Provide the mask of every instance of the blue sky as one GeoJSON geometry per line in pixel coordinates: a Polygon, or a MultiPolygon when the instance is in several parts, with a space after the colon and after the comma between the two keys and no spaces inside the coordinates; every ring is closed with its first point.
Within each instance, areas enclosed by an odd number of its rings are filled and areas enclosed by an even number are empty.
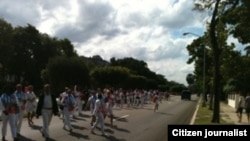
{"type": "MultiPolygon", "coordinates": [[[[199,13],[191,10],[194,5],[192,0],[135,0],[131,1],[127,0],[24,0],[1,0],[0,5],[0,17],[15,26],[26,26],[28,23],[34,26],[42,33],[46,33],[54,37],[61,38],[68,38],[73,44],[78,54],[88,57],[99,55],[104,59],[108,61],[113,57],[117,58],[132,57],[136,59],[145,61],[148,65],[149,69],[164,76],[170,81],[175,81],[186,85],[186,75],[194,70],[193,64],[186,64],[188,57],[186,46],[192,42],[196,37],[191,35],[183,36],[183,32],[192,32],[199,35],[204,34],[207,17],[206,13],[199,13]]],[[[234,38],[229,40],[236,41],[234,38]]]]}

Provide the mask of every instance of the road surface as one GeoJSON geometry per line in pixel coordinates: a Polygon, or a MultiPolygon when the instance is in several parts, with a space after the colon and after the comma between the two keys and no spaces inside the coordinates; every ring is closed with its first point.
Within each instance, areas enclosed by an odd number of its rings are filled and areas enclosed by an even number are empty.
{"type": "MultiPolygon", "coordinates": [[[[74,128],[73,132],[70,133],[68,130],[63,129],[63,125],[62,120],[58,117],[54,116],[51,123],[50,128],[50,136],[52,141],[77,141],[81,140],[96,141],[167,141],[167,124],[189,124],[195,110],[197,103],[197,99],[194,95],[191,101],[180,100],[180,96],[172,96],[170,101],[163,100],[160,104],[158,112],[153,112],[153,103],[149,104],[145,104],[143,108],[139,107],[133,108],[128,108],[124,105],[124,109],[114,109],[114,113],[116,117],[114,121],[114,127],[109,127],[109,118],[105,118],[105,130],[106,136],[101,136],[101,132],[99,130],[95,130],[95,134],[91,134],[90,117],[89,111],[82,111],[83,114],[79,116],[78,115],[72,118],[72,124],[74,128]]],[[[29,126],[25,117],[22,125],[21,134],[20,141],[42,141],[46,140],[41,136],[40,130],[42,123],[42,119],[41,117],[38,119],[34,119],[35,126],[31,127],[29,126]]],[[[9,127],[8,125],[6,140],[12,140],[9,127]]]]}

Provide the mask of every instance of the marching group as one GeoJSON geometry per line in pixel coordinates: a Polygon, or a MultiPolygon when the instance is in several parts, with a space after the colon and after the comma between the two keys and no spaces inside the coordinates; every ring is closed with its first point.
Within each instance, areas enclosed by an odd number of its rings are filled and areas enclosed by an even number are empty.
{"type": "Polygon", "coordinates": [[[159,105],[161,101],[164,97],[168,99],[169,97],[168,93],[161,92],[157,90],[141,90],[137,89],[133,90],[114,89],[108,88],[102,89],[98,88],[97,90],[90,90],[88,95],[81,91],[76,84],[71,90],[69,87],[65,87],[65,89],[58,97],[51,93],[50,84],[45,84],[43,88],[43,92],[38,96],[34,93],[32,84],[28,86],[23,90],[22,84],[17,84],[15,90],[9,85],[3,88],[3,92],[1,93],[0,102],[2,125],[2,141],[6,141],[7,128],[7,124],[9,123],[11,134],[14,141],[18,141],[18,138],[21,134],[22,121],[25,113],[27,116],[28,123],[31,127],[34,124],[33,119],[34,117],[38,118],[42,115],[42,128],[40,130],[44,138],[49,139],[49,126],[53,115],[57,116],[62,117],[63,124],[63,128],[71,132],[73,129],[70,118],[72,117],[76,111],[80,115],[83,110],[90,110],[91,114],[91,133],[95,133],[96,126],[99,126],[101,130],[102,135],[105,135],[104,130],[104,120],[106,117],[110,118],[110,126],[113,127],[113,121],[114,117],[113,108],[123,108],[125,104],[126,108],[140,107],[143,108],[144,104],[154,102],[155,104],[154,108],[154,112],[157,112],[159,105]],[[87,97],[87,99],[83,99],[83,97],[87,97]],[[82,102],[86,102],[85,104],[82,102]]]}

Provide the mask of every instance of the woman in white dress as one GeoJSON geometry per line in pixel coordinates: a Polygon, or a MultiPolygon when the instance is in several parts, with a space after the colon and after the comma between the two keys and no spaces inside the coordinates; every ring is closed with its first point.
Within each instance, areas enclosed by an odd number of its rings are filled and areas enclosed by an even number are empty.
{"type": "Polygon", "coordinates": [[[33,86],[31,85],[29,85],[28,88],[28,90],[26,94],[27,99],[27,103],[26,107],[27,117],[29,125],[31,126],[35,123],[33,123],[33,118],[35,115],[36,108],[37,104],[36,100],[36,96],[33,90],[33,86]]]}
{"type": "Polygon", "coordinates": [[[110,126],[113,127],[113,122],[114,114],[113,113],[114,99],[113,91],[111,90],[107,92],[109,93],[108,94],[106,102],[107,106],[107,113],[110,118],[110,126]]]}
{"type": "Polygon", "coordinates": [[[104,101],[102,97],[102,94],[98,94],[96,102],[95,101],[94,113],[96,117],[96,120],[91,129],[91,132],[94,133],[95,133],[94,131],[97,125],[99,125],[101,129],[100,129],[102,133],[102,136],[105,136],[104,129],[104,117],[106,114],[107,113],[104,101]]]}

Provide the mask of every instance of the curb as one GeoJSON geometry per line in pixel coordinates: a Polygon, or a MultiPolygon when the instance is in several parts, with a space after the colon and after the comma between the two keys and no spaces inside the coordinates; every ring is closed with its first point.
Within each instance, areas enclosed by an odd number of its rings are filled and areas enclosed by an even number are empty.
{"type": "Polygon", "coordinates": [[[198,112],[201,101],[201,99],[200,97],[197,105],[196,104],[196,109],[191,120],[190,125],[194,125],[195,120],[196,118],[197,112],[198,112]]]}

